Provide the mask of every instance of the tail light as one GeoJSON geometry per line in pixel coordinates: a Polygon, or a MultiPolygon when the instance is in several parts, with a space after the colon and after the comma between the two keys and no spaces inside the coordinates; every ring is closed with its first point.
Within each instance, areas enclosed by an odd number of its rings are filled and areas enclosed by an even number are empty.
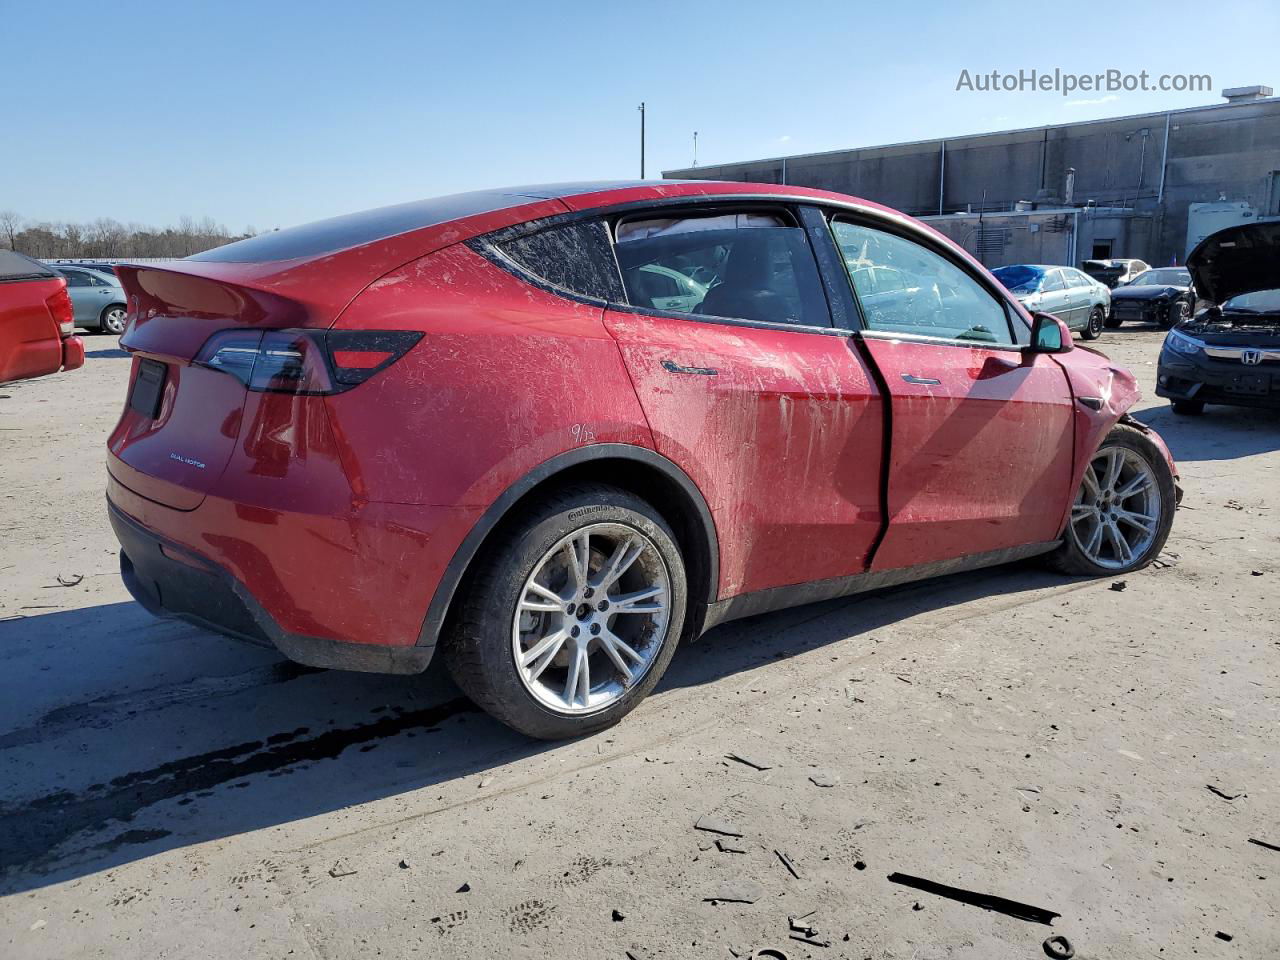
{"type": "Polygon", "coordinates": [[[74,312],[72,302],[64,279],[58,290],[46,298],[46,304],[54,320],[58,324],[60,331],[63,326],[74,323],[74,312]]]}
{"type": "Polygon", "coordinates": [[[196,356],[194,363],[234,376],[250,390],[305,395],[324,395],[341,393],[363,383],[395,362],[423,337],[420,332],[396,331],[226,330],[212,335],[196,356]]]}

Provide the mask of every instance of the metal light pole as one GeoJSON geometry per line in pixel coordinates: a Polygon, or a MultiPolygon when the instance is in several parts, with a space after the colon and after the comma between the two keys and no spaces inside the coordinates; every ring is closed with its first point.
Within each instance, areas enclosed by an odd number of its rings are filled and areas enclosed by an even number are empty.
{"type": "Polygon", "coordinates": [[[642,101],[638,108],[640,113],[640,179],[645,179],[645,103],[642,101]]]}
{"type": "Polygon", "coordinates": [[[693,166],[697,167],[697,143],[698,133],[695,129],[693,133],[693,166]]]}

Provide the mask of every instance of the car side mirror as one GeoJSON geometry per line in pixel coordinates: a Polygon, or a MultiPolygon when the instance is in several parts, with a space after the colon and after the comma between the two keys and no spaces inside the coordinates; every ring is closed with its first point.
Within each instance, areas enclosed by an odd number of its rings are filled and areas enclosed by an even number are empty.
{"type": "Polygon", "coordinates": [[[1064,353],[1073,349],[1074,345],[1070,330],[1064,322],[1055,316],[1043,313],[1034,314],[1031,341],[1032,353],[1064,353]]]}

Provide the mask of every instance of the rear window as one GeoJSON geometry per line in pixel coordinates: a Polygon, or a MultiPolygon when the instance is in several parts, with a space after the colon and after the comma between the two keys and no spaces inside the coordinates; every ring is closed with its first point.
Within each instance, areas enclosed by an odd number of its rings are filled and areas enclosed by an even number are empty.
{"type": "Polygon", "coordinates": [[[190,256],[189,260],[223,262],[264,262],[317,256],[332,253],[454,220],[532,202],[529,196],[493,191],[476,191],[391,206],[336,217],[282,230],[265,233],[190,256]]]}
{"type": "Polygon", "coordinates": [[[18,253],[6,250],[0,250],[0,281],[42,278],[46,278],[56,276],[55,271],[35,260],[18,253]]]}
{"type": "Polygon", "coordinates": [[[611,248],[607,227],[602,221],[592,220],[571,223],[496,242],[495,246],[526,271],[554,286],[585,297],[606,302],[617,302],[623,299],[622,285],[611,248]]]}

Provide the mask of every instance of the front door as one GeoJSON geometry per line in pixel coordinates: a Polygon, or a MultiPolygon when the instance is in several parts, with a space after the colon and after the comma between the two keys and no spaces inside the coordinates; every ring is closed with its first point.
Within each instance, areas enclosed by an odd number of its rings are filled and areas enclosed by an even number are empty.
{"type": "MultiPolygon", "coordinates": [[[[859,335],[861,345],[878,367],[891,395],[892,429],[888,483],[888,527],[871,565],[877,571],[995,551],[1057,539],[1071,480],[1074,406],[1065,373],[1048,355],[1027,353],[1016,344],[1008,306],[976,271],[911,238],[860,223],[836,219],[831,227],[846,262],[867,267],[892,267],[909,280],[913,296],[860,298],[865,329],[859,335]]],[[[850,270],[857,294],[860,270],[850,270]]]]}
{"type": "Polygon", "coordinates": [[[680,465],[703,492],[715,517],[721,553],[720,598],[864,572],[881,525],[880,496],[884,409],[867,364],[851,347],[849,333],[831,328],[827,303],[805,230],[786,207],[642,213],[615,224],[616,249],[630,306],[608,309],[605,324],[618,341],[660,453],[680,465]],[[675,272],[691,280],[681,287],[698,295],[688,310],[674,310],[650,281],[675,272]]]}

